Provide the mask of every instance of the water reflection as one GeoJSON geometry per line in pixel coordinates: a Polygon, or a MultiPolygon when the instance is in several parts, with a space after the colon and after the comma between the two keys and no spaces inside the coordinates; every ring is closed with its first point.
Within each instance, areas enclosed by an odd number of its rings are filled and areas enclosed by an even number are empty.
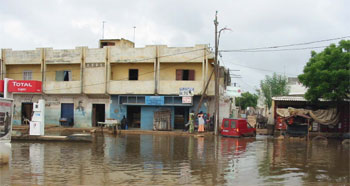
{"type": "Polygon", "coordinates": [[[177,184],[192,185],[263,185],[280,184],[299,185],[317,182],[326,183],[349,183],[349,148],[341,145],[339,141],[331,141],[327,144],[311,144],[304,141],[291,141],[275,140],[267,137],[249,138],[235,138],[180,136],[152,135],[121,135],[116,137],[102,136],[97,136],[93,143],[12,143],[12,160],[9,168],[0,167],[0,178],[1,184],[36,185],[47,185],[51,184],[66,185],[92,185],[113,184],[132,185],[136,184],[151,185],[173,185],[177,184]]]}

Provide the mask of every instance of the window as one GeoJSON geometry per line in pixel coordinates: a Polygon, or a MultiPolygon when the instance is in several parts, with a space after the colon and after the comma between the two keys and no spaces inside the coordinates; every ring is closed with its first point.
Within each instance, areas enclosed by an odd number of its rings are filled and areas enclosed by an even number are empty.
{"type": "Polygon", "coordinates": [[[177,69],[176,72],[176,80],[181,80],[179,81],[183,80],[181,81],[186,80],[184,81],[188,80],[193,81],[196,79],[194,79],[195,75],[195,71],[193,70],[181,70],[177,69]]]}
{"type": "Polygon", "coordinates": [[[72,75],[71,71],[66,70],[64,71],[56,71],[56,81],[72,81],[72,75]]]}
{"type": "Polygon", "coordinates": [[[138,69],[129,69],[129,80],[138,80],[138,69]]]}
{"type": "Polygon", "coordinates": [[[229,120],[225,120],[224,123],[224,128],[228,128],[229,124],[229,120]]]}
{"type": "Polygon", "coordinates": [[[236,121],[233,121],[232,119],[231,124],[231,128],[236,128],[236,121]]]}
{"type": "Polygon", "coordinates": [[[23,80],[32,80],[32,71],[23,71],[23,80]]]}

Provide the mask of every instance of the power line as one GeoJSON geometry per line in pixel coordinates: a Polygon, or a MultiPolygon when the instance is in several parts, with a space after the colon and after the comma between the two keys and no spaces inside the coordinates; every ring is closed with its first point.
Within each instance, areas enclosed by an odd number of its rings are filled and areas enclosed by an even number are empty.
{"type": "MultiPolygon", "coordinates": [[[[117,81],[128,80],[128,77],[123,78],[114,80],[112,80],[104,81],[99,83],[84,85],[85,86],[80,86],[65,88],[49,89],[45,89],[45,91],[48,91],[63,90],[77,88],[92,86],[100,85],[102,84],[109,83],[111,81],[117,81]]],[[[189,60],[183,62],[189,62],[195,59],[200,58],[205,56],[203,55],[193,58],[189,59],[189,60]]],[[[154,73],[155,72],[154,70],[152,71],[146,72],[142,74],[138,75],[140,76],[145,75],[150,73],[154,73]]],[[[175,66],[179,64],[175,64],[164,68],[159,69],[162,70],[167,69],[175,66]]]]}
{"type": "MultiPolygon", "coordinates": [[[[202,50],[206,50],[208,48],[202,48],[198,49],[182,52],[175,53],[166,55],[160,56],[149,58],[145,58],[137,60],[127,59],[116,62],[118,63],[114,63],[112,64],[117,64],[121,62],[128,62],[132,63],[137,62],[141,62],[152,59],[167,57],[174,56],[182,54],[194,52],[202,50]]],[[[43,73],[43,72],[46,73],[56,72],[56,70],[54,71],[48,71],[32,72],[32,74],[43,73]]],[[[23,72],[9,73],[5,72],[4,75],[13,74],[23,74],[23,72]]],[[[61,64],[64,65],[78,65],[76,64],[61,64]]],[[[105,63],[103,62],[96,62],[99,63],[105,63]]],[[[86,69],[86,67],[83,67],[83,69],[86,69]]],[[[207,52],[208,52],[210,53],[211,52],[207,50],[207,52]]],[[[51,65],[51,64],[45,64],[47,65],[51,65]]],[[[190,61],[192,60],[194,59],[190,59],[190,61]]],[[[56,65],[57,64],[53,64],[52,65],[56,65]]],[[[22,64],[25,65],[27,64],[22,64]]],[[[39,65],[41,64],[36,64],[39,65]]],[[[195,59],[197,59],[196,57],[195,59]]],[[[33,65],[35,65],[34,63],[33,65]]],[[[6,63],[5,64],[6,66],[6,63]]],[[[80,68],[79,69],[80,71],[80,68]]]]}
{"type": "Polygon", "coordinates": [[[253,52],[273,52],[286,51],[290,51],[305,50],[314,49],[321,48],[325,48],[329,46],[314,46],[316,47],[312,47],[298,48],[293,48],[281,49],[277,49],[261,50],[223,50],[220,52],[248,52],[246,53],[253,52]]]}
{"type": "Polygon", "coordinates": [[[350,36],[343,36],[341,37],[334,38],[328,39],[326,39],[314,41],[306,42],[291,44],[282,45],[270,46],[264,47],[250,48],[240,49],[224,50],[219,50],[222,52],[239,51],[252,50],[254,50],[269,49],[273,49],[285,47],[290,47],[295,46],[306,45],[318,43],[330,41],[343,39],[348,38],[350,38],[350,36]]]}
{"type": "MultiPolygon", "coordinates": [[[[234,65],[240,66],[251,69],[262,71],[274,72],[280,74],[284,74],[284,72],[280,72],[266,69],[259,68],[253,67],[248,66],[234,63],[230,63],[234,65]]],[[[287,74],[290,75],[295,76],[297,75],[291,74],[287,74]]]]}

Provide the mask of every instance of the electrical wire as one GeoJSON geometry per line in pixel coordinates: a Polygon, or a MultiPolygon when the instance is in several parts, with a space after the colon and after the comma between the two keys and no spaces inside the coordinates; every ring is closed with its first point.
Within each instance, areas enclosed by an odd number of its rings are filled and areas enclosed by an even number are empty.
{"type": "Polygon", "coordinates": [[[325,48],[329,46],[314,46],[316,47],[312,47],[298,48],[294,48],[280,49],[264,50],[230,50],[220,51],[223,52],[249,52],[247,53],[252,52],[273,52],[286,51],[290,51],[305,50],[314,49],[321,48],[325,48]]]}
{"type": "MultiPolygon", "coordinates": [[[[114,80],[110,80],[97,83],[93,84],[89,84],[81,86],[72,87],[66,88],[48,89],[45,89],[45,93],[47,91],[53,91],[62,90],[78,88],[85,87],[94,86],[103,84],[108,83],[111,81],[119,81],[128,80],[129,77],[127,77],[123,78],[114,80]]],[[[203,55],[193,58],[190,59],[183,62],[189,62],[195,59],[200,58],[205,56],[203,55]]],[[[174,67],[175,66],[179,64],[175,64],[164,68],[160,68],[160,70],[162,70],[174,67]]],[[[145,75],[150,73],[154,73],[155,72],[154,70],[152,71],[146,72],[139,75],[140,76],[145,75]]]]}
{"type": "MultiPolygon", "coordinates": [[[[141,62],[152,59],[161,58],[167,57],[174,56],[182,54],[194,52],[202,50],[206,50],[209,54],[211,52],[207,50],[209,49],[207,48],[202,48],[198,49],[182,52],[175,53],[161,56],[154,57],[150,58],[146,58],[135,60],[130,59],[120,60],[113,64],[129,62],[130,63],[141,62]]],[[[57,72],[55,71],[42,71],[38,72],[32,72],[32,74],[43,73],[43,72],[46,73],[57,72]]],[[[15,73],[6,73],[5,71],[4,75],[15,74],[23,74],[23,72],[17,72],[19,73],[13,72],[15,73]]],[[[62,65],[79,65],[77,64],[70,64],[64,63],[66,64],[59,64],[62,65]]],[[[46,64],[49,65],[59,65],[57,64],[46,64]]],[[[104,62],[97,62],[99,63],[103,63],[104,65],[104,62]]],[[[81,68],[83,69],[87,68],[85,67],[81,68]]],[[[31,65],[36,65],[34,64],[28,64],[31,65]]],[[[23,64],[21,65],[25,65],[27,64],[23,64]]],[[[36,64],[39,65],[41,64],[36,64]]],[[[85,64],[87,64],[86,62],[85,64]]],[[[5,64],[6,66],[6,63],[5,64]]],[[[79,69],[80,71],[80,68],[79,69]]]]}
{"type": "Polygon", "coordinates": [[[313,44],[318,43],[330,41],[343,39],[348,38],[350,38],[350,36],[343,36],[341,37],[334,38],[328,39],[326,39],[314,41],[306,42],[291,44],[282,45],[270,46],[264,47],[250,48],[240,49],[224,50],[220,50],[218,51],[224,52],[228,52],[245,51],[257,50],[268,49],[274,49],[278,48],[287,47],[297,46],[313,44]]]}

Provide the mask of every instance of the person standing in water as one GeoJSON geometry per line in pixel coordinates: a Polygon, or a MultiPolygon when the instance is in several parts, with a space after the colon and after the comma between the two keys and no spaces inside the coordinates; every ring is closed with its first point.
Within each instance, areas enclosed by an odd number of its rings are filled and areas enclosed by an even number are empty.
{"type": "Polygon", "coordinates": [[[203,112],[202,114],[202,110],[198,115],[198,132],[204,132],[204,126],[205,122],[203,116],[204,118],[203,112]]]}

